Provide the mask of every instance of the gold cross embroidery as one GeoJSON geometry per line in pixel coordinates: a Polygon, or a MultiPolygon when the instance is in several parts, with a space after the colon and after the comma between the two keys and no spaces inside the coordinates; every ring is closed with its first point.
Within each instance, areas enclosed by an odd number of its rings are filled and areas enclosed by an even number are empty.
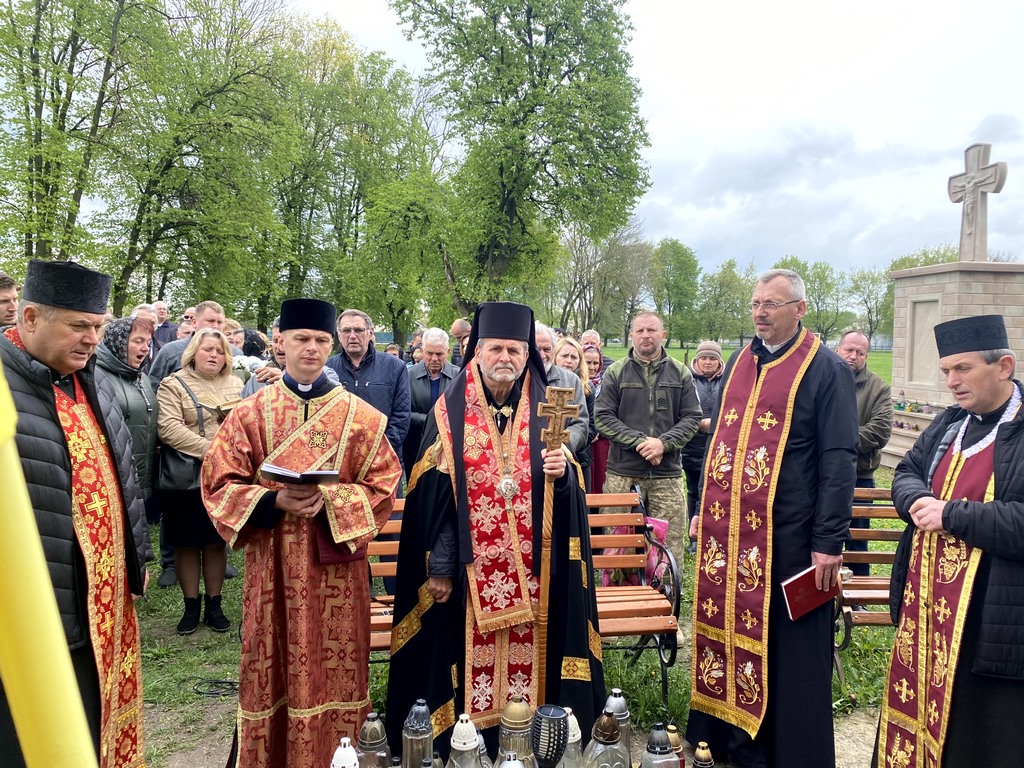
{"type": "Polygon", "coordinates": [[[734,407],[725,415],[724,420],[726,421],[727,425],[731,427],[733,423],[738,417],[738,415],[734,407]]]}
{"type": "Polygon", "coordinates": [[[326,450],[328,446],[329,431],[312,431],[311,429],[309,440],[309,447],[314,450],[326,450]]]}
{"type": "Polygon", "coordinates": [[[933,608],[937,619],[940,624],[944,624],[945,620],[951,615],[951,611],[948,608],[946,598],[943,596],[933,608]]]}
{"type": "Polygon", "coordinates": [[[745,518],[748,523],[755,532],[762,523],[762,519],[758,516],[754,510],[749,510],[745,518]]]}
{"type": "Polygon", "coordinates": [[[121,662],[120,667],[121,673],[123,677],[128,677],[131,673],[135,663],[135,648],[130,648],[125,655],[121,662]]]}
{"type": "Polygon", "coordinates": [[[108,502],[103,498],[97,492],[93,492],[91,501],[84,506],[85,510],[98,516],[99,514],[103,513],[108,505],[108,502]]]}
{"type": "Polygon", "coordinates": [[[743,621],[747,629],[750,630],[759,623],[757,618],[753,615],[748,608],[740,617],[743,621]]]}
{"type": "Polygon", "coordinates": [[[102,579],[106,579],[110,574],[114,565],[114,559],[112,555],[109,551],[104,551],[103,555],[97,560],[96,567],[97,575],[102,579]]]}
{"type": "Polygon", "coordinates": [[[709,619],[711,618],[719,612],[719,609],[712,599],[709,597],[703,602],[702,607],[706,614],[709,619]]]}
{"type": "Polygon", "coordinates": [[[913,700],[916,695],[911,687],[905,678],[902,678],[899,683],[892,685],[895,691],[903,704],[909,700],[913,700]]]}
{"type": "Polygon", "coordinates": [[[726,515],[726,511],[719,501],[716,500],[712,506],[708,510],[712,515],[717,522],[726,515]]]}
{"type": "Polygon", "coordinates": [[[937,704],[935,700],[931,699],[929,702],[928,711],[928,716],[929,724],[932,725],[937,721],[939,717],[937,704]]]}
{"type": "Polygon", "coordinates": [[[770,410],[768,410],[758,418],[757,421],[765,432],[778,424],[778,422],[770,410]]]}

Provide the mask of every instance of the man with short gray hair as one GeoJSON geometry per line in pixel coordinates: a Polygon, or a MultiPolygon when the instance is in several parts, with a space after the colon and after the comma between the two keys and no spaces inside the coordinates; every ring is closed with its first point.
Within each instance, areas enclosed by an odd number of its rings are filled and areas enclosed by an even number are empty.
{"type": "Polygon", "coordinates": [[[157,300],[153,305],[156,312],[157,320],[157,327],[154,336],[155,341],[161,346],[177,339],[177,325],[170,322],[169,315],[169,309],[167,303],[161,300],[157,300]]]}
{"type": "Polygon", "coordinates": [[[401,460],[410,420],[410,401],[408,372],[405,363],[399,358],[377,352],[374,345],[374,326],[368,314],[358,309],[345,309],[337,319],[337,335],[343,349],[327,360],[327,366],[337,373],[340,383],[357,396],[369,403],[388,418],[386,436],[401,460]]]}
{"type": "Polygon", "coordinates": [[[428,414],[439,397],[458,373],[458,368],[447,361],[449,350],[449,336],[442,329],[434,327],[422,332],[422,342],[423,360],[408,369],[411,404],[410,426],[403,448],[406,472],[411,474],[414,462],[418,452],[425,422],[428,414]]]}
{"type": "Polygon", "coordinates": [[[760,276],[749,303],[756,338],[732,355],[723,373],[724,383],[712,417],[698,513],[690,525],[698,540],[694,591],[693,658],[699,660],[691,677],[691,708],[685,736],[690,743],[706,741],[717,758],[744,766],[831,766],[835,764],[831,687],[833,648],[833,601],[809,602],[810,610],[794,619],[787,615],[782,582],[808,571],[813,582],[801,586],[802,593],[826,592],[836,584],[850,517],[856,471],[857,417],[853,376],[848,365],[800,323],[807,310],[803,279],[791,270],[775,269],[760,276]]]}
{"type": "MultiPolygon", "coordinates": [[[[15,437],[28,496],[40,534],[39,551],[45,556],[64,635],[93,744],[92,765],[102,752],[104,765],[143,765],[143,699],[139,626],[132,598],[145,592],[148,536],[143,502],[132,455],[131,436],[109,378],[97,373],[95,352],[113,278],[72,262],[30,260],[17,324],[0,333],[0,359],[18,414],[15,437]]],[[[25,765],[6,695],[0,688],[0,764],[16,767],[25,765]]],[[[26,621],[26,616],[8,616],[5,621],[26,621]]],[[[11,583],[7,590],[23,588],[11,583]]]]}

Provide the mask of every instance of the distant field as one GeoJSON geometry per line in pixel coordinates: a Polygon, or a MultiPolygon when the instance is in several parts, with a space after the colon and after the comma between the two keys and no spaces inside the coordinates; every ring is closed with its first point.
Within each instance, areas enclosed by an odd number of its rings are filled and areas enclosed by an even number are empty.
{"type": "MultiPolygon", "coordinates": [[[[887,382],[891,384],[892,368],[892,351],[871,351],[868,357],[868,368],[887,382]]],[[[613,359],[619,359],[626,354],[626,348],[622,345],[608,345],[603,348],[604,354],[613,359]]],[[[680,360],[690,360],[696,347],[685,350],[674,347],[668,350],[670,356],[680,360]]],[[[731,354],[735,351],[735,347],[723,347],[723,356],[727,361],[731,354]]]]}

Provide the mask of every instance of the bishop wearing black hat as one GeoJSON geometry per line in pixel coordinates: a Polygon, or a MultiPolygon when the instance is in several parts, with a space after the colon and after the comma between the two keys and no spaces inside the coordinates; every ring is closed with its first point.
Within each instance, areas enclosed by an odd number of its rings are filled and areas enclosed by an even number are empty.
{"type": "Polygon", "coordinates": [[[354,737],[370,709],[368,685],[370,588],[365,548],[388,519],[402,468],[385,434],[387,420],[375,409],[326,377],[323,370],[334,339],[336,308],[318,299],[289,299],[281,305],[280,323],[285,359],[285,376],[237,404],[221,426],[204,459],[202,481],[203,497],[210,516],[226,542],[245,552],[246,594],[243,605],[238,729],[230,764],[267,768],[283,765],[328,765],[341,736],[354,737]]]}
{"type": "Polygon", "coordinates": [[[1024,477],[1024,415],[1021,411],[1022,385],[1014,376],[1016,363],[1002,316],[990,315],[948,321],[935,327],[941,373],[956,402],[936,418],[896,469],[892,488],[893,502],[907,526],[899,545],[891,579],[890,608],[897,631],[884,690],[875,766],[902,765],[909,756],[926,765],[957,766],[1016,764],[1024,752],[1024,730],[1019,727],[1019,713],[1024,710],[1024,477]]]}
{"type": "Polygon", "coordinates": [[[546,703],[571,706],[586,733],[605,698],[601,660],[590,644],[590,628],[597,626],[590,551],[587,511],[576,466],[567,461],[565,451],[543,449],[538,405],[546,401],[544,365],[534,342],[533,311],[527,306],[509,302],[487,302],[477,308],[462,370],[435,404],[425,423],[418,459],[411,472],[399,550],[387,708],[399,715],[386,721],[392,750],[401,750],[402,718],[417,698],[425,698],[432,713],[436,743],[446,755],[449,731],[458,713],[465,712],[483,730],[492,754],[495,750],[497,725],[507,701],[519,694],[533,707],[546,703]],[[554,485],[553,542],[549,563],[543,563],[542,530],[544,487],[549,477],[554,485]],[[537,605],[559,606],[544,627],[535,618],[537,605]]]}
{"type": "MultiPolygon", "coordinates": [[[[97,756],[105,756],[100,764],[112,766],[142,765],[144,759],[142,740],[142,684],[139,630],[132,596],[144,593],[148,530],[127,427],[108,378],[96,375],[94,354],[109,296],[111,277],[73,262],[29,261],[17,323],[0,334],[0,358],[18,413],[16,439],[29,496],[39,528],[59,612],[97,756]]],[[[5,766],[25,765],[5,695],[0,696],[0,752],[5,766]]]]}

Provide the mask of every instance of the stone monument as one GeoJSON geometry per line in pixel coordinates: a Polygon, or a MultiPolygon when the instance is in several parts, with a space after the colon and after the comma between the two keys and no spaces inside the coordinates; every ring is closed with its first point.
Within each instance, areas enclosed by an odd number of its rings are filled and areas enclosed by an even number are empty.
{"type": "MultiPolygon", "coordinates": [[[[963,206],[958,261],[897,271],[890,274],[895,284],[892,389],[893,399],[919,403],[923,411],[895,411],[894,419],[907,427],[894,427],[892,439],[883,451],[883,464],[894,467],[934,416],[933,412],[955,403],[940,372],[933,333],[936,324],[961,317],[993,313],[1004,314],[1011,348],[1024,359],[1024,264],[987,261],[987,195],[1001,191],[1008,169],[1005,163],[989,163],[991,146],[987,144],[975,144],[965,149],[965,171],[951,177],[947,185],[950,200],[963,206]]],[[[1018,378],[1022,366],[1018,359],[1018,378]]]]}

